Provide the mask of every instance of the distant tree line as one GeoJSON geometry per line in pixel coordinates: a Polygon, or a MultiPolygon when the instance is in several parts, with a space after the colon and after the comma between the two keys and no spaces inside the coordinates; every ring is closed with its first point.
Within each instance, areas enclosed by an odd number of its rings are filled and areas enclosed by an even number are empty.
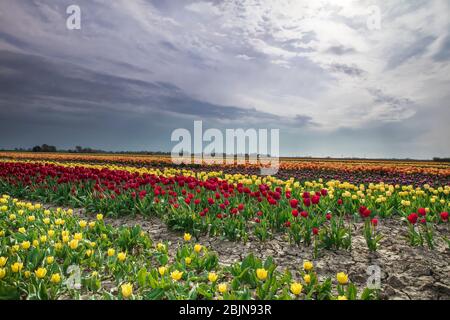
{"type": "MultiPolygon", "coordinates": [[[[117,154],[132,154],[153,155],[170,155],[170,152],[152,151],[107,151],[99,149],[94,149],[89,147],[75,146],[75,148],[66,150],[62,149],[58,149],[54,146],[44,144],[40,146],[35,146],[31,148],[27,149],[21,148],[15,148],[14,151],[33,152],[54,152],[77,153],[94,153],[117,154]]],[[[2,149],[1,149],[3,151],[7,151],[2,149]]]]}
{"type": "Polygon", "coordinates": [[[443,158],[435,157],[434,156],[433,161],[440,162],[450,162],[450,158],[443,158]]]}
{"type": "Polygon", "coordinates": [[[48,144],[43,144],[40,146],[34,146],[31,151],[34,152],[57,152],[57,150],[55,146],[47,145],[48,144]]]}

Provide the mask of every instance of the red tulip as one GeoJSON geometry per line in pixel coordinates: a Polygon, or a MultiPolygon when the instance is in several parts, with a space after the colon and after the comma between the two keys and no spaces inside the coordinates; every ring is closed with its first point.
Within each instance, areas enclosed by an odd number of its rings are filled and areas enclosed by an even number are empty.
{"type": "Polygon", "coordinates": [[[416,213],[412,213],[407,217],[408,221],[412,224],[416,224],[417,223],[418,215],[416,213]]]}
{"type": "Polygon", "coordinates": [[[327,213],[326,215],[326,219],[329,220],[331,220],[332,216],[330,213],[327,213]]]}
{"type": "Polygon", "coordinates": [[[343,203],[342,199],[338,199],[337,203],[339,204],[337,205],[342,205],[343,203]]]}
{"type": "Polygon", "coordinates": [[[307,218],[308,216],[308,212],[304,211],[302,211],[301,214],[302,217],[307,218]]]}
{"type": "Polygon", "coordinates": [[[317,235],[319,233],[319,229],[315,227],[312,228],[313,235],[317,235]]]}
{"type": "Polygon", "coordinates": [[[373,218],[371,221],[371,222],[373,226],[377,226],[378,224],[378,219],[377,218],[373,218]]]}
{"type": "Polygon", "coordinates": [[[444,220],[445,222],[448,221],[448,216],[449,216],[448,212],[441,212],[440,216],[443,222],[444,220]]]}
{"type": "Polygon", "coordinates": [[[424,216],[426,215],[426,211],[425,208],[419,208],[418,210],[418,214],[423,217],[424,216]]]}
{"type": "Polygon", "coordinates": [[[298,204],[298,200],[296,199],[291,199],[290,202],[291,209],[292,207],[293,209],[297,208],[298,204]]]}
{"type": "Polygon", "coordinates": [[[297,211],[299,210],[293,209],[295,210],[291,210],[293,211],[291,212],[294,217],[298,217],[299,212],[297,211]]]}
{"type": "Polygon", "coordinates": [[[361,206],[359,209],[359,211],[360,215],[364,218],[366,218],[370,216],[372,212],[364,206],[361,206]]]}
{"type": "Polygon", "coordinates": [[[318,204],[320,200],[320,196],[316,195],[315,194],[312,198],[312,203],[316,205],[318,204]]]}
{"type": "Polygon", "coordinates": [[[311,205],[311,201],[310,198],[304,198],[303,200],[303,204],[307,207],[309,207],[311,205]]]}

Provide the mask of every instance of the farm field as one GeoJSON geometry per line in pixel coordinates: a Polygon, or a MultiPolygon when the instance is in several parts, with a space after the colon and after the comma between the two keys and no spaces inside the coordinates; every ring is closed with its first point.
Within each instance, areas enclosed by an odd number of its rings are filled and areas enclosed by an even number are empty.
{"type": "Polygon", "coordinates": [[[419,161],[310,159],[281,159],[280,170],[276,176],[258,176],[259,168],[253,165],[173,165],[166,156],[101,155],[1,152],[0,157],[0,278],[2,298],[59,299],[313,299],[450,299],[450,237],[448,215],[450,200],[450,166],[446,163],[419,161]]]}

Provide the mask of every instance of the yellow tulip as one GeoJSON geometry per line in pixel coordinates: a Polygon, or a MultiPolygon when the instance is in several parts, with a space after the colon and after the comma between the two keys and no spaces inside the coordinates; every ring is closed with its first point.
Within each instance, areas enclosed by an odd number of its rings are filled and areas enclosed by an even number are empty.
{"type": "Polygon", "coordinates": [[[59,283],[61,281],[61,277],[59,273],[54,273],[56,274],[52,274],[51,277],[50,281],[55,284],[59,283]]]}
{"type": "Polygon", "coordinates": [[[212,272],[211,271],[208,275],[208,280],[211,282],[216,282],[218,278],[218,275],[216,273],[212,272]]]}
{"type": "Polygon", "coordinates": [[[311,280],[311,276],[309,274],[305,274],[303,278],[306,284],[310,284],[311,280]]]}
{"type": "Polygon", "coordinates": [[[193,260],[189,257],[186,257],[185,259],[185,263],[188,265],[190,265],[192,261],[193,260]]]}
{"type": "Polygon", "coordinates": [[[52,264],[54,261],[54,257],[52,256],[48,256],[46,259],[47,264],[52,264]]]}
{"type": "Polygon", "coordinates": [[[107,254],[109,257],[114,256],[115,252],[116,251],[112,248],[109,248],[107,252],[107,254]]]}
{"type": "Polygon", "coordinates": [[[183,274],[184,273],[177,270],[173,271],[171,274],[171,278],[176,281],[180,280],[183,274]]]}
{"type": "Polygon", "coordinates": [[[303,288],[303,286],[299,283],[296,282],[292,283],[290,287],[290,291],[295,295],[299,295],[301,292],[303,288]]]}
{"type": "Polygon", "coordinates": [[[313,269],[313,263],[309,261],[305,261],[303,264],[303,267],[305,271],[309,271],[313,269]]]}
{"type": "Polygon", "coordinates": [[[125,261],[126,257],[126,253],[122,252],[121,252],[117,254],[117,257],[120,262],[121,262],[125,261]]]}
{"type": "Polygon", "coordinates": [[[187,233],[185,233],[184,236],[184,241],[188,242],[189,241],[191,240],[191,234],[187,233]]]}
{"type": "Polygon", "coordinates": [[[129,298],[132,294],[133,292],[133,288],[132,284],[128,283],[124,283],[126,284],[122,284],[121,287],[122,296],[125,298],[129,298]]]}
{"type": "Polygon", "coordinates": [[[35,272],[36,277],[40,279],[44,278],[47,272],[48,271],[44,268],[38,268],[35,272]]]}
{"type": "Polygon", "coordinates": [[[257,278],[260,280],[265,280],[267,278],[268,272],[268,271],[263,268],[258,268],[256,271],[257,278]]]}
{"type": "Polygon", "coordinates": [[[76,239],[74,239],[69,242],[69,247],[74,250],[77,249],[78,245],[78,240],[76,239]]]}
{"type": "Polygon", "coordinates": [[[218,291],[223,294],[224,293],[227,291],[227,285],[226,283],[222,283],[218,285],[218,291]]]}
{"type": "Polygon", "coordinates": [[[6,269],[4,268],[0,268],[0,280],[4,278],[6,275],[6,269]]]}
{"type": "Polygon", "coordinates": [[[198,244],[197,243],[194,247],[194,251],[198,253],[202,250],[202,245],[198,244]]]}
{"type": "Polygon", "coordinates": [[[24,248],[25,250],[30,248],[31,245],[29,241],[24,241],[24,243],[23,241],[21,245],[23,250],[24,248]]]}
{"type": "Polygon", "coordinates": [[[8,259],[8,258],[1,256],[0,259],[0,267],[4,267],[5,266],[8,259]]]}
{"type": "Polygon", "coordinates": [[[161,276],[162,276],[166,273],[167,269],[165,266],[162,266],[158,268],[158,271],[161,276]]]}
{"type": "Polygon", "coordinates": [[[348,275],[343,272],[338,272],[340,273],[337,273],[336,277],[339,283],[339,284],[344,285],[348,283],[348,275]]]}
{"type": "Polygon", "coordinates": [[[340,296],[339,295],[337,300],[348,300],[346,296],[344,295],[340,296]]]}

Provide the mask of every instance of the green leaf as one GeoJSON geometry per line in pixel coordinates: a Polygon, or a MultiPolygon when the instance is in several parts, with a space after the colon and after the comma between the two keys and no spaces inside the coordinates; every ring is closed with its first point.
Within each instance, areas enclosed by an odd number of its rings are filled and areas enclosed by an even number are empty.
{"type": "Polygon", "coordinates": [[[17,287],[4,284],[3,283],[0,287],[0,300],[16,300],[20,299],[20,294],[17,287]]]}
{"type": "Polygon", "coordinates": [[[137,278],[139,286],[144,287],[146,283],[147,272],[145,268],[141,268],[138,273],[137,276],[137,278]]]}

